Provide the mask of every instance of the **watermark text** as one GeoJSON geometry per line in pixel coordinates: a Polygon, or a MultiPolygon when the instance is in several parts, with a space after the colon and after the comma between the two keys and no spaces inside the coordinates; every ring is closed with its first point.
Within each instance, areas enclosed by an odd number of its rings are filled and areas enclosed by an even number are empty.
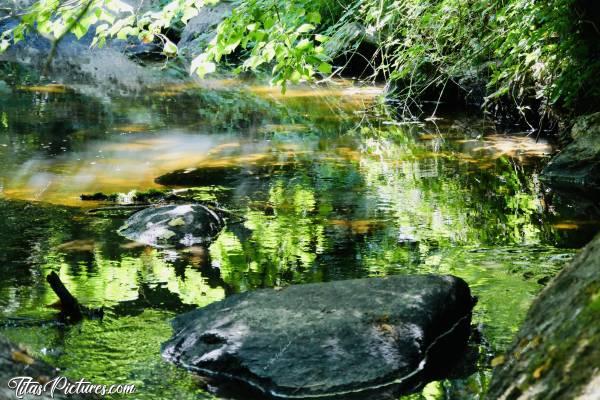
{"type": "Polygon", "coordinates": [[[77,381],[70,381],[65,377],[59,376],[44,383],[40,383],[31,377],[25,376],[13,377],[8,382],[8,388],[15,391],[16,399],[22,399],[27,395],[39,396],[46,395],[52,398],[57,394],[61,394],[65,396],[74,395],[91,395],[104,396],[116,394],[134,394],[137,388],[132,384],[116,384],[112,385],[94,384],[84,379],[77,381]]]}

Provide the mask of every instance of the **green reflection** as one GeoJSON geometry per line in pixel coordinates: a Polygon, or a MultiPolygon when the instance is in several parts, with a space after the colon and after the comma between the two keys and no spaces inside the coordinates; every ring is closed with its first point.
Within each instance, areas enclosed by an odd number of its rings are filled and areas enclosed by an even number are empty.
{"type": "Polygon", "coordinates": [[[0,332],[29,346],[34,354],[60,366],[72,378],[81,376],[99,383],[138,383],[139,398],[172,399],[211,398],[188,373],[161,361],[159,347],[171,334],[169,320],[178,313],[213,302],[235,292],[300,283],[408,273],[450,273],[466,279],[479,299],[474,318],[484,335],[478,371],[467,378],[433,382],[409,399],[481,398],[488,383],[490,358],[507,346],[533,297],[574,253],[565,243],[582,232],[576,219],[561,217],[537,182],[537,172],[550,146],[531,137],[500,135],[481,122],[453,116],[439,125],[400,125],[388,118],[386,109],[364,93],[346,88],[290,90],[287,98],[265,87],[206,90],[192,86],[162,87],[135,99],[117,97],[106,103],[92,101],[69,90],[50,92],[37,89],[17,91],[13,99],[0,98],[0,160],[3,197],[0,201],[0,257],[4,278],[0,283],[0,332]],[[164,252],[129,243],[115,233],[127,215],[94,215],[86,213],[77,197],[84,187],[124,193],[158,186],[152,180],[162,173],[181,168],[200,168],[222,167],[224,181],[196,188],[200,199],[215,201],[244,219],[227,226],[211,247],[164,252]],[[58,327],[51,323],[56,311],[48,306],[57,300],[43,279],[49,271],[56,271],[75,296],[88,306],[107,308],[105,321],[87,321],[76,327],[58,327]],[[31,197],[59,205],[13,200],[31,197]],[[262,167],[276,165],[271,174],[260,173],[262,167]],[[23,118],[32,109],[40,119],[23,118]]]}

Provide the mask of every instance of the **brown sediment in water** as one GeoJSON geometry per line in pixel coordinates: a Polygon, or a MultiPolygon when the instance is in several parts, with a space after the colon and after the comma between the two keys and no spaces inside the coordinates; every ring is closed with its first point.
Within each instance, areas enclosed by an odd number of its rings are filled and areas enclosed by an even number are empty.
{"type": "Polygon", "coordinates": [[[150,131],[154,128],[149,124],[139,123],[141,124],[133,124],[119,125],[112,127],[112,131],[123,133],[133,133],[148,132],[150,131]]]}
{"type": "Polygon", "coordinates": [[[467,150],[472,153],[485,153],[493,158],[497,158],[505,156],[515,157],[536,158],[546,157],[552,154],[554,150],[552,145],[544,140],[538,140],[533,136],[522,136],[510,135],[495,134],[491,135],[487,135],[480,139],[462,140],[455,141],[458,143],[475,145],[467,150]]]}
{"type": "Polygon", "coordinates": [[[385,221],[381,220],[350,220],[332,219],[327,222],[331,225],[337,227],[349,229],[355,234],[365,234],[377,229],[379,229],[385,226],[385,221]]]}
{"type": "Polygon", "coordinates": [[[18,86],[17,89],[21,91],[25,91],[41,93],[65,93],[69,91],[69,87],[65,85],[59,84],[47,84],[49,85],[26,86],[18,86]]]}

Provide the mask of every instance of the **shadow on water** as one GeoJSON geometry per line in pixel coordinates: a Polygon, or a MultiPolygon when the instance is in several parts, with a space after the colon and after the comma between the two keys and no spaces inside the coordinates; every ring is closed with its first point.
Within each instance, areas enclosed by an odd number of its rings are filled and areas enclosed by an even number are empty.
{"type": "MultiPolygon", "coordinates": [[[[473,318],[485,340],[475,341],[477,367],[457,377],[438,379],[403,399],[478,398],[486,389],[491,359],[509,343],[533,297],[598,228],[600,219],[596,205],[578,201],[576,210],[557,193],[547,192],[537,181],[538,172],[553,150],[551,143],[518,134],[506,135],[480,120],[451,115],[435,124],[401,124],[391,119],[376,98],[377,88],[353,86],[346,82],[330,88],[296,88],[283,97],[270,87],[233,85],[226,89],[209,89],[188,85],[157,88],[138,98],[115,98],[108,102],[86,98],[65,87],[8,85],[11,94],[0,98],[0,256],[3,278],[0,284],[0,320],[50,321],[56,312],[47,306],[56,300],[43,278],[54,270],[83,304],[107,309],[106,319],[67,328],[48,324],[2,324],[1,334],[28,346],[34,354],[62,368],[69,377],[83,377],[97,383],[135,383],[141,398],[214,399],[213,387],[161,360],[160,344],[171,336],[170,319],[180,312],[217,301],[230,294],[265,287],[404,273],[449,273],[465,278],[479,299],[473,318]],[[127,215],[97,216],[86,212],[99,204],[81,202],[80,193],[122,192],[121,201],[127,201],[129,191],[161,187],[161,183],[175,188],[196,187],[198,199],[213,201],[245,218],[243,224],[228,226],[210,246],[182,251],[153,249],[125,240],[116,233],[127,215]]],[[[222,387],[216,397],[231,396],[222,387]]]]}

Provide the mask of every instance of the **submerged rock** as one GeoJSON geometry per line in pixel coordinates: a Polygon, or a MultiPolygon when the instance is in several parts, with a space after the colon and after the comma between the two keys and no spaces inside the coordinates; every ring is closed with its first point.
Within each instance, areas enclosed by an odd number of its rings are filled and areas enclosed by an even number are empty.
{"type": "Polygon", "coordinates": [[[600,112],[593,114],[584,116],[578,119],[571,130],[571,137],[574,141],[568,145],[556,156],[551,161],[544,169],[540,177],[541,179],[551,185],[562,187],[580,187],[585,188],[600,189],[600,112]]]}
{"type": "Polygon", "coordinates": [[[463,351],[468,339],[473,302],[468,285],[460,277],[432,275],[412,275],[342,281],[292,286],[281,290],[262,290],[234,295],[203,308],[178,316],[173,323],[175,333],[173,338],[163,345],[164,358],[188,369],[203,374],[240,380],[272,396],[283,398],[308,398],[356,395],[362,398],[380,390],[411,390],[425,382],[429,372],[441,363],[448,367],[455,354],[463,351]]]}
{"type": "Polygon", "coordinates": [[[171,205],[156,207],[150,207],[133,214],[119,230],[119,234],[131,240],[158,248],[179,247],[189,247],[194,245],[210,243],[219,233],[225,224],[223,220],[214,210],[199,204],[188,204],[184,205],[171,205]]]}
{"type": "MultiPolygon", "coordinates": [[[[0,335],[0,399],[15,399],[19,398],[34,399],[73,399],[92,398],[91,396],[75,395],[74,394],[66,395],[60,390],[51,393],[49,388],[53,383],[48,384],[48,391],[33,396],[32,392],[35,386],[43,385],[54,379],[60,379],[61,374],[60,370],[32,357],[26,350],[8,340],[0,335]],[[30,390],[17,396],[16,391],[19,382],[19,377],[28,377],[32,378],[33,382],[29,384],[30,390]],[[9,383],[13,379],[13,383],[9,383]]],[[[21,391],[25,389],[27,383],[23,382],[20,387],[21,391]]]]}
{"type": "Polygon", "coordinates": [[[510,350],[504,358],[505,362],[494,370],[487,399],[541,399],[568,400],[572,399],[589,400],[600,399],[600,236],[597,236],[549,285],[534,302],[510,350]]]}
{"type": "Polygon", "coordinates": [[[246,165],[219,167],[205,167],[182,169],[167,173],[156,178],[155,182],[161,185],[170,187],[209,186],[219,185],[224,186],[235,186],[249,180],[271,179],[273,175],[284,173],[293,169],[296,165],[292,163],[273,163],[262,165],[246,165]]]}

